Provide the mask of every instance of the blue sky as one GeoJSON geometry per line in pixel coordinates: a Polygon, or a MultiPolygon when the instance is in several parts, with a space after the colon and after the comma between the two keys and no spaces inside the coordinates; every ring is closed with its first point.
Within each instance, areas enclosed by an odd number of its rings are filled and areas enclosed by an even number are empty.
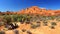
{"type": "Polygon", "coordinates": [[[9,11],[7,10],[12,11],[16,11],[27,8],[27,7],[36,6],[49,9],[56,10],[60,9],[60,0],[0,0],[0,11],[4,12],[5,11],[9,11]]]}

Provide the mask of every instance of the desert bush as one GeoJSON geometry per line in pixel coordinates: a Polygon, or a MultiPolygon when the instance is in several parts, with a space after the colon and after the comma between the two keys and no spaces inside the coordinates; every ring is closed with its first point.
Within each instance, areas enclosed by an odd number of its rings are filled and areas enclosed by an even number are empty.
{"type": "Polygon", "coordinates": [[[38,21],[36,22],[40,24],[42,22],[38,21]]]}
{"type": "Polygon", "coordinates": [[[46,20],[51,20],[51,17],[50,16],[46,16],[45,19],[46,20]]]}
{"type": "Polygon", "coordinates": [[[31,28],[36,29],[34,28],[40,27],[41,22],[39,21],[37,21],[36,24],[30,23],[31,24],[31,28]]]}
{"type": "Polygon", "coordinates": [[[0,22],[0,26],[3,26],[5,23],[4,22],[0,22]]]}
{"type": "Polygon", "coordinates": [[[45,21],[45,19],[46,21],[45,16],[41,16],[40,19],[41,21],[45,21]]]}
{"type": "Polygon", "coordinates": [[[56,26],[57,25],[56,22],[51,22],[51,26],[56,26]]]}
{"type": "Polygon", "coordinates": [[[27,29],[22,29],[22,32],[25,32],[26,30],[27,29]]]}
{"type": "Polygon", "coordinates": [[[25,21],[26,20],[22,18],[20,21],[20,22],[22,25],[25,21]]]}
{"type": "Polygon", "coordinates": [[[32,32],[28,31],[27,32],[28,34],[32,34],[32,32]]]}
{"type": "Polygon", "coordinates": [[[31,17],[32,16],[27,16],[26,19],[26,21],[30,21],[31,17]]]}
{"type": "Polygon", "coordinates": [[[34,29],[38,27],[35,25],[31,25],[31,29],[32,28],[34,29]]]}
{"type": "Polygon", "coordinates": [[[55,19],[55,16],[50,16],[52,21],[53,20],[55,19]]]}
{"type": "Polygon", "coordinates": [[[17,17],[17,21],[20,22],[24,21],[23,20],[23,17],[25,16],[22,15],[18,15],[17,17]]]}
{"type": "Polygon", "coordinates": [[[31,23],[32,22],[35,22],[39,19],[35,16],[32,16],[32,18],[30,18],[31,23]]]}
{"type": "Polygon", "coordinates": [[[12,17],[15,23],[16,22],[17,22],[18,15],[17,17],[17,15],[13,15],[12,17]]]}
{"type": "Polygon", "coordinates": [[[51,20],[51,17],[50,16],[46,16],[45,20],[46,19],[47,20],[51,20]]]}
{"type": "Polygon", "coordinates": [[[39,17],[39,14],[35,14],[37,15],[34,15],[34,17],[39,17]]]}
{"type": "Polygon", "coordinates": [[[5,32],[4,31],[0,31],[0,34],[5,34],[5,32]]]}
{"type": "Polygon", "coordinates": [[[24,24],[24,22],[19,22],[22,24],[24,24]]]}
{"type": "Polygon", "coordinates": [[[20,15],[19,21],[22,25],[24,23],[27,17],[24,15],[20,15]]]}
{"type": "Polygon", "coordinates": [[[60,18],[55,19],[58,21],[60,21],[60,18]]]}
{"type": "Polygon", "coordinates": [[[56,22],[51,22],[51,26],[50,27],[51,29],[55,29],[56,24],[57,26],[56,22]]]}
{"type": "Polygon", "coordinates": [[[38,22],[36,26],[39,27],[40,27],[40,24],[38,22]]]}
{"type": "Polygon", "coordinates": [[[47,24],[48,22],[47,21],[43,21],[43,25],[45,26],[49,25],[47,24]]]}
{"type": "Polygon", "coordinates": [[[32,18],[28,15],[20,15],[20,23],[22,23],[26,22],[26,23],[30,22],[30,18],[32,18]]]}
{"type": "Polygon", "coordinates": [[[15,34],[19,34],[19,31],[15,29],[14,32],[15,34]]]}
{"type": "Polygon", "coordinates": [[[4,16],[4,20],[6,21],[6,24],[10,24],[11,22],[11,16],[4,16]]]}
{"type": "Polygon", "coordinates": [[[36,23],[38,24],[31,24],[31,28],[36,29],[34,28],[40,27],[40,24],[36,23]]]}
{"type": "Polygon", "coordinates": [[[29,24],[30,24],[30,21],[27,21],[24,23],[29,24]]]}
{"type": "Polygon", "coordinates": [[[36,22],[37,27],[40,27],[41,22],[39,21],[36,22]]]}
{"type": "Polygon", "coordinates": [[[55,27],[54,26],[50,26],[51,29],[55,29],[55,27]]]}
{"type": "Polygon", "coordinates": [[[60,21],[60,16],[56,16],[56,20],[59,21],[60,21]]]}

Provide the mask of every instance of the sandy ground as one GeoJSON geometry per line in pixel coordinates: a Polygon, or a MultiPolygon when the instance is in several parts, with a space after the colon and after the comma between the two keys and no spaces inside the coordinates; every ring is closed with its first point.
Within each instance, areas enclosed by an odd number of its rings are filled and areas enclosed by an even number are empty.
{"type": "MultiPolygon", "coordinates": [[[[49,26],[50,26],[50,23],[48,23],[48,26],[44,26],[42,24],[44,23],[41,23],[41,26],[35,29],[32,29],[30,26],[30,24],[19,24],[18,22],[18,25],[20,25],[18,29],[17,27],[18,32],[19,30],[19,34],[28,34],[27,31],[29,31],[33,34],[60,34],[60,22],[57,22],[57,26],[56,24],[55,29],[51,29],[49,26]],[[20,31],[23,29],[27,29],[26,30],[25,32],[20,31]]],[[[10,30],[5,32],[7,33],[5,34],[15,34],[14,31],[15,30],[10,30]]],[[[51,22],[50,20],[49,22],[51,22]]]]}

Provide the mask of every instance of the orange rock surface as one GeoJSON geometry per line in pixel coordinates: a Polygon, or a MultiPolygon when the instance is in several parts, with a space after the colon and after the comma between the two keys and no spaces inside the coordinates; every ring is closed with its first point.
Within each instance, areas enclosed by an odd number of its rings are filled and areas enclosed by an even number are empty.
{"type": "Polygon", "coordinates": [[[27,8],[23,10],[17,12],[17,14],[37,14],[49,16],[54,15],[60,15],[60,10],[49,10],[42,8],[40,8],[36,6],[32,6],[32,7],[27,8]]]}
{"type": "Polygon", "coordinates": [[[36,14],[49,16],[54,15],[60,15],[60,10],[48,10],[44,8],[40,8],[36,6],[34,6],[24,9],[21,10],[16,12],[0,12],[0,14],[36,14]]]}

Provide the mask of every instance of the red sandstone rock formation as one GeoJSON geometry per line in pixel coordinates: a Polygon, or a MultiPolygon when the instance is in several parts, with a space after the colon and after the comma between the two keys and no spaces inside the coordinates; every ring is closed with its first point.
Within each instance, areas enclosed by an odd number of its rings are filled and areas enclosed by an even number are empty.
{"type": "MultiPolygon", "coordinates": [[[[35,14],[39,14],[39,15],[51,16],[51,15],[60,15],[60,10],[46,10],[45,8],[40,8],[36,6],[33,6],[16,12],[4,12],[4,13],[2,13],[2,14],[18,14],[19,15],[19,14],[34,14],[35,15],[35,14]]],[[[1,14],[1,13],[0,14],[1,14]]]]}
{"type": "Polygon", "coordinates": [[[29,8],[24,9],[26,10],[22,10],[16,13],[19,14],[37,14],[49,16],[54,15],[60,15],[60,10],[47,10],[43,8],[40,8],[36,6],[33,6],[29,8]]]}

